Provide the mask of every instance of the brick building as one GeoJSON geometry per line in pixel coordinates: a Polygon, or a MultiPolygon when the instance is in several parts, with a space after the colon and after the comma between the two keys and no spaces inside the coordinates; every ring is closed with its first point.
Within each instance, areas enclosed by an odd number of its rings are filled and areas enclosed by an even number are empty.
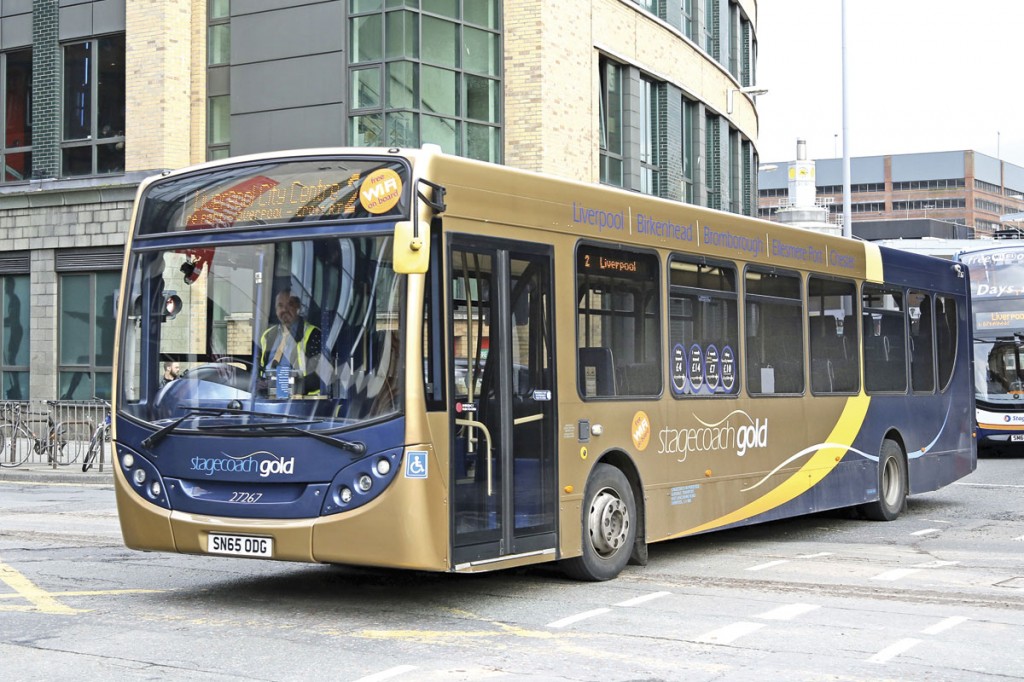
{"type": "Polygon", "coordinates": [[[0,257],[4,294],[0,301],[2,399],[109,397],[115,308],[120,284],[120,268],[133,197],[141,179],[156,172],[232,155],[303,147],[440,145],[447,152],[753,215],[757,195],[756,0],[107,0],[0,0],[0,93],[4,97],[0,225],[4,247],[0,257]]]}
{"type": "MultiPolygon", "coordinates": [[[[991,237],[997,231],[1015,228],[1019,222],[1003,217],[1024,211],[1024,167],[971,150],[850,158],[852,234],[866,239],[934,237],[951,238],[991,237]]],[[[787,202],[788,162],[765,163],[759,174],[759,215],[770,220],[787,202]]],[[[819,159],[814,162],[817,199],[835,215],[843,214],[842,159],[819,159]]]]}

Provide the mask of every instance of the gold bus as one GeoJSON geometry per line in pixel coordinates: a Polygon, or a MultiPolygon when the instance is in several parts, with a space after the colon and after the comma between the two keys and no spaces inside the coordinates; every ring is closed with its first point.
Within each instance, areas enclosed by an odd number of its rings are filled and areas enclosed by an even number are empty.
{"type": "Polygon", "coordinates": [[[470,573],[558,560],[573,577],[598,581],[615,577],[629,561],[645,563],[650,542],[830,509],[855,507],[871,518],[893,520],[909,495],[938,489],[975,469],[968,283],[961,265],[647,196],[453,157],[435,150],[328,149],[258,155],[205,164],[149,179],[138,191],[121,291],[114,397],[115,480],[125,544],[136,549],[470,573]],[[165,365],[178,362],[180,377],[164,380],[165,365]]]}

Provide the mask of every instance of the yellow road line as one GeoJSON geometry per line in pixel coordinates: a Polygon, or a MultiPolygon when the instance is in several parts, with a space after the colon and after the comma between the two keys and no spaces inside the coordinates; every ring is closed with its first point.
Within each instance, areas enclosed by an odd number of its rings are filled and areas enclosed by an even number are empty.
{"type": "Polygon", "coordinates": [[[58,602],[51,594],[39,588],[33,583],[20,573],[5,564],[0,563],[0,581],[8,585],[23,598],[33,604],[38,611],[51,614],[70,615],[80,612],[58,602]]]}
{"type": "MultiPolygon", "coordinates": [[[[54,597],[58,597],[99,596],[105,596],[127,594],[149,594],[165,592],[167,590],[139,589],[121,589],[117,590],[97,590],[75,591],[49,592],[47,594],[54,597]]],[[[0,600],[25,598],[22,594],[0,594],[0,600]]]]}

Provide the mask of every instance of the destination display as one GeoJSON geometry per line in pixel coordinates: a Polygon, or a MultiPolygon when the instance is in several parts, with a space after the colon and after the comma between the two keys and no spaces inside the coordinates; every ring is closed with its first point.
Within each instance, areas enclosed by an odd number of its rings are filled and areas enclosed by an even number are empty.
{"type": "Polygon", "coordinates": [[[339,159],[325,158],[316,160],[268,162],[258,164],[209,169],[156,184],[144,195],[138,234],[148,235],[189,230],[215,230],[272,225],[290,225],[322,221],[363,220],[377,218],[405,219],[409,214],[407,192],[409,169],[402,159],[339,159]]]}
{"type": "Polygon", "coordinates": [[[1005,310],[1007,311],[987,312],[983,312],[975,313],[975,331],[980,332],[995,330],[1015,330],[1024,329],[1024,310],[1005,310]]]}

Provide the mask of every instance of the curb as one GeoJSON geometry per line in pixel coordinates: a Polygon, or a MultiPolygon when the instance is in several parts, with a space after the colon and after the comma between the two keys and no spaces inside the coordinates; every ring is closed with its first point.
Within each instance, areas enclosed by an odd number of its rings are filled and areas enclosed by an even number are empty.
{"type": "Polygon", "coordinates": [[[73,466],[54,468],[44,465],[22,465],[18,467],[0,468],[0,482],[30,483],[37,484],[68,484],[91,485],[108,485],[113,486],[113,468],[106,464],[102,473],[94,468],[88,472],[82,472],[80,463],[77,467],[73,466]]]}

